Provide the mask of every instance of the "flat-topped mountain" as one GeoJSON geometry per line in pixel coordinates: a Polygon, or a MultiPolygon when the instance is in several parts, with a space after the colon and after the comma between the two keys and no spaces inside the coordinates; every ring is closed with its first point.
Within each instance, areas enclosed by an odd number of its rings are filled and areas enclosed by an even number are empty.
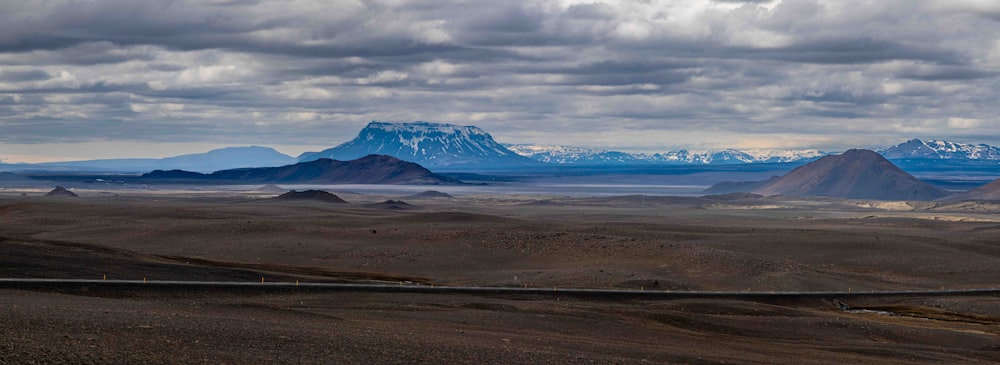
{"type": "Polygon", "coordinates": [[[378,155],[370,155],[355,160],[343,161],[328,159],[321,159],[277,167],[250,168],[223,170],[208,174],[203,174],[177,170],[169,171],[154,171],[143,175],[142,179],[188,182],[262,183],[369,184],[456,184],[461,182],[436,174],[417,164],[400,160],[390,156],[378,155]]]}
{"type": "Polygon", "coordinates": [[[840,155],[827,156],[795,169],[783,176],[772,179],[762,185],[747,184],[751,189],[747,192],[765,195],[803,196],[823,196],[856,199],[897,200],[932,200],[947,196],[947,192],[919,180],[899,168],[874,151],[858,149],[852,149],[840,155]]]}
{"type": "Polygon", "coordinates": [[[388,155],[407,161],[414,162],[431,168],[454,167],[491,169],[492,168],[536,165],[538,162],[517,154],[496,142],[490,134],[477,127],[422,122],[402,123],[370,122],[354,139],[332,148],[318,152],[308,152],[299,156],[298,160],[304,162],[324,158],[343,160],[353,159],[372,154],[388,155]]]}

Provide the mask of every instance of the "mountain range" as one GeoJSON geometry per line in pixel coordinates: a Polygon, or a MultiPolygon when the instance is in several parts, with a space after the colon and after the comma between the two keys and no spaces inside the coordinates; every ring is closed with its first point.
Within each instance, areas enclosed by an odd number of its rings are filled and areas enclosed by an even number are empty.
{"type": "Polygon", "coordinates": [[[537,161],[554,164],[577,165],[635,165],[652,164],[675,165],[712,165],[758,163],[780,163],[810,160],[829,154],[818,150],[779,150],[775,151],[727,149],[716,151],[692,152],[684,149],[659,153],[630,153],[618,151],[561,146],[544,146],[525,144],[506,144],[507,148],[521,155],[537,161]]]}
{"type": "Polygon", "coordinates": [[[373,121],[363,128],[355,138],[332,148],[317,152],[308,152],[298,156],[298,161],[303,162],[324,158],[343,160],[352,159],[371,154],[384,154],[432,168],[505,168],[538,165],[539,162],[517,154],[495,141],[490,134],[477,127],[422,122],[408,123],[390,123],[373,121]]]}
{"type": "Polygon", "coordinates": [[[1000,161],[1000,148],[983,144],[974,145],[935,140],[912,139],[903,143],[893,146],[875,150],[888,159],[894,160],[911,159],[967,160],[977,160],[1000,161]]]}
{"type": "MultiPolygon", "coordinates": [[[[614,165],[659,164],[700,165],[807,162],[832,153],[812,149],[800,150],[750,150],[726,149],[714,151],[692,152],[684,149],[659,153],[631,153],[609,150],[560,146],[545,146],[526,144],[507,144],[506,147],[519,154],[541,162],[556,164],[575,165],[614,165]]],[[[913,139],[893,146],[877,148],[873,150],[890,160],[908,160],[911,164],[914,160],[981,161],[1000,161],[1000,147],[981,144],[967,144],[936,140],[913,139]]]]}
{"type": "MultiPolygon", "coordinates": [[[[695,152],[684,149],[657,153],[631,153],[613,150],[560,146],[545,146],[526,144],[500,144],[487,132],[477,127],[423,122],[395,123],[373,121],[363,128],[355,138],[331,148],[317,152],[306,152],[295,158],[266,147],[253,146],[223,148],[202,153],[157,159],[115,159],[29,164],[0,164],[0,171],[139,172],[176,169],[199,172],[207,172],[238,168],[280,166],[319,159],[352,160],[372,154],[388,155],[436,170],[487,170],[564,165],[601,167],[605,166],[738,165],[760,163],[806,163],[830,154],[819,150],[750,150],[728,149],[695,152]]],[[[983,144],[974,145],[934,140],[913,139],[897,145],[873,149],[903,168],[936,170],[958,167],[1000,163],[1000,148],[983,144]]]]}

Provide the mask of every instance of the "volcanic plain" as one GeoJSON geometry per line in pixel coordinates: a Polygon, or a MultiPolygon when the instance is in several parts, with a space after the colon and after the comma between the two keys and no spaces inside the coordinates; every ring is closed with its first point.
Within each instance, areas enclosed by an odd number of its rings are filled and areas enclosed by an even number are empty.
{"type": "Polygon", "coordinates": [[[1000,204],[993,202],[894,202],[816,198],[761,197],[750,193],[703,197],[624,196],[591,198],[472,195],[430,198],[331,191],[349,203],[273,199],[278,193],[247,191],[120,192],[76,191],[79,197],[45,197],[39,192],[5,190],[0,195],[0,277],[21,278],[370,283],[400,285],[552,288],[552,295],[394,293],[201,289],[184,290],[0,289],[0,363],[680,363],[685,364],[764,363],[832,364],[837,363],[991,363],[1000,359],[1000,298],[994,295],[797,297],[663,300],[581,298],[558,295],[559,288],[600,288],[651,291],[806,292],[861,292],[974,289],[1000,287],[1000,204]]]}

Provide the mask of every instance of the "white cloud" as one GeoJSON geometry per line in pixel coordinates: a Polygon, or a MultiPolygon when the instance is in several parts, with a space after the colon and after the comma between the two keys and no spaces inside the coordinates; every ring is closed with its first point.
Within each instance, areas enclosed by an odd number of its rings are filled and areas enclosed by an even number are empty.
{"type": "Polygon", "coordinates": [[[984,121],[979,119],[971,118],[951,117],[947,119],[947,128],[966,129],[971,129],[978,128],[984,125],[984,121]]]}
{"type": "Polygon", "coordinates": [[[917,136],[1000,144],[993,121],[1000,112],[996,87],[1000,70],[1000,9],[995,1],[863,0],[777,0],[766,2],[650,0],[646,1],[555,1],[533,0],[502,2],[430,1],[264,1],[217,3],[190,0],[166,3],[101,0],[89,2],[0,3],[0,143],[111,140],[125,139],[332,145],[347,139],[368,120],[379,119],[475,123],[512,142],[561,143],[563,139],[631,149],[662,150],[666,147],[782,147],[838,149],[859,143],[894,142],[917,136]]]}

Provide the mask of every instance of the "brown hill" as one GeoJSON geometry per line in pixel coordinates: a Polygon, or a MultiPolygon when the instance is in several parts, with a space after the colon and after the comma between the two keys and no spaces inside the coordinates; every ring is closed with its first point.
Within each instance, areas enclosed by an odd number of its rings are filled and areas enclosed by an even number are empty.
{"type": "Polygon", "coordinates": [[[78,195],[73,192],[68,190],[61,186],[56,186],[55,188],[46,194],[46,196],[56,196],[73,197],[77,197],[78,195]]]}
{"type": "Polygon", "coordinates": [[[785,175],[751,191],[763,195],[806,196],[823,196],[856,199],[895,200],[933,200],[948,195],[945,191],[923,182],[902,170],[877,153],[869,150],[853,149],[839,155],[826,156],[806,165],[797,168],[785,175]]]}
{"type": "Polygon", "coordinates": [[[970,190],[966,192],[947,197],[947,200],[1000,200],[1000,179],[999,179],[978,188],[970,190]]]}
{"type": "Polygon", "coordinates": [[[318,201],[334,203],[347,203],[346,201],[334,194],[321,190],[308,190],[299,192],[294,190],[290,191],[271,199],[284,200],[303,200],[318,201]]]}

